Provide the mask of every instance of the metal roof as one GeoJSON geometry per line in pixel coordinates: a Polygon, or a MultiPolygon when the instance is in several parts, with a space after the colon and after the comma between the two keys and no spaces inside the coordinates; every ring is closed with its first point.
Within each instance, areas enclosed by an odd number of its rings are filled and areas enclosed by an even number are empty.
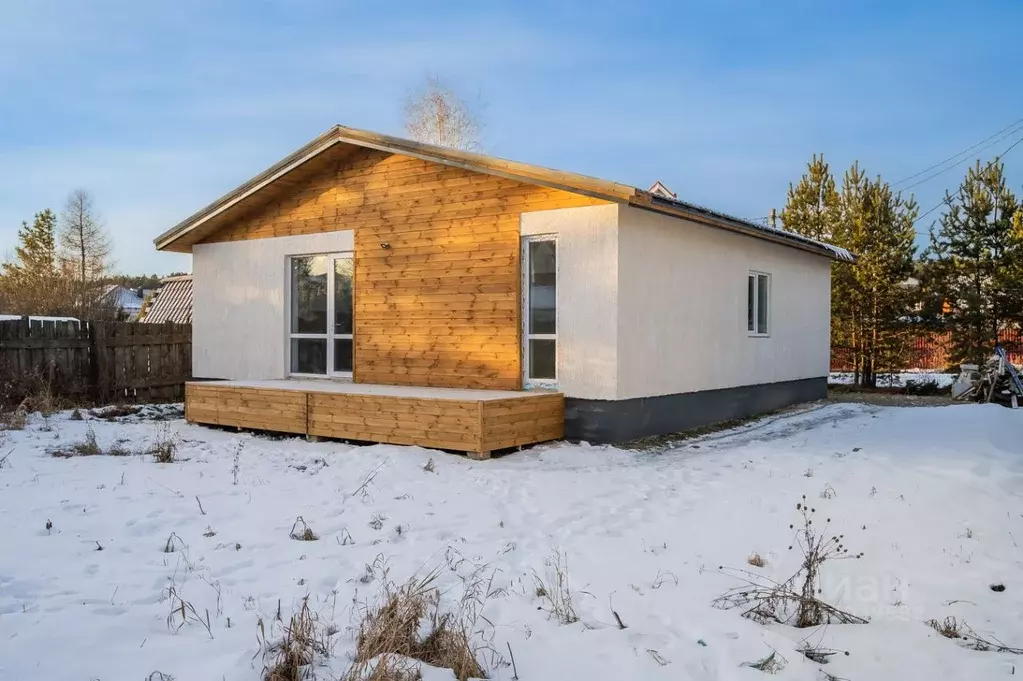
{"type": "Polygon", "coordinates": [[[170,322],[186,324],[192,322],[192,275],[187,275],[165,278],[161,287],[156,293],[146,312],[145,316],[141,321],[147,323],[161,323],[170,322]]]}
{"type": "Polygon", "coordinates": [[[261,173],[168,230],[154,240],[158,250],[191,251],[191,246],[202,238],[203,230],[216,230],[229,211],[241,209],[266,187],[323,153],[336,147],[375,149],[472,171],[580,194],[658,212],[729,231],[767,240],[841,261],[854,262],[856,258],[847,250],[802,236],[656,194],[624,184],[564,171],[414,141],[337,125],[261,173]]]}

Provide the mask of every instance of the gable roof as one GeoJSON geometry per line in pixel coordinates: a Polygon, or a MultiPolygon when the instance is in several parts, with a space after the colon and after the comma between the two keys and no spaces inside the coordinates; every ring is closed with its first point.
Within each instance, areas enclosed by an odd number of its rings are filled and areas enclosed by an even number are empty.
{"type": "Polygon", "coordinates": [[[191,252],[191,246],[218,229],[231,215],[255,203],[257,194],[285,178],[301,177],[304,168],[314,167],[318,159],[350,153],[358,148],[369,148],[472,171],[637,207],[789,246],[837,260],[853,262],[856,258],[844,249],[778,229],[616,182],[470,152],[422,143],[373,132],[337,125],[253,178],[184,220],[156,238],[154,242],[158,250],[191,252]]]}
{"type": "Polygon", "coordinates": [[[172,322],[186,324],[192,322],[192,275],[180,275],[172,277],[165,278],[162,285],[154,295],[154,299],[150,304],[142,321],[146,323],[159,323],[172,322]]]}
{"type": "Polygon", "coordinates": [[[677,194],[671,190],[659,180],[656,180],[647,191],[652,194],[671,199],[677,199],[677,194]]]}

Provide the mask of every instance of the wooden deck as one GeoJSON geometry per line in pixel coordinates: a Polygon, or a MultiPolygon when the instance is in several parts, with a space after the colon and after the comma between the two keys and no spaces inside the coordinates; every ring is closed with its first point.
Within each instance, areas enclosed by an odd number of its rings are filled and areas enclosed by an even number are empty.
{"type": "Polygon", "coordinates": [[[275,381],[211,381],[186,383],[185,416],[189,422],[220,425],[342,439],[426,447],[467,452],[471,458],[486,459],[492,451],[561,438],[564,433],[564,396],[560,393],[454,389],[348,383],[319,380],[279,380],[275,381]]]}

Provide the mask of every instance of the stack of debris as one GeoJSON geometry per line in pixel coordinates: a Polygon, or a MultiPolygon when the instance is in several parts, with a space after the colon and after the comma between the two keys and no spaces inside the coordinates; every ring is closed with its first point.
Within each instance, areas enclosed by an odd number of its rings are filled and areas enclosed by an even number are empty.
{"type": "Polygon", "coordinates": [[[1005,350],[1000,344],[995,347],[995,355],[981,367],[975,364],[961,364],[961,374],[952,387],[952,396],[958,400],[971,400],[979,402],[999,402],[1015,408],[1023,401],[1023,382],[1017,369],[1008,359],[1005,350]]]}

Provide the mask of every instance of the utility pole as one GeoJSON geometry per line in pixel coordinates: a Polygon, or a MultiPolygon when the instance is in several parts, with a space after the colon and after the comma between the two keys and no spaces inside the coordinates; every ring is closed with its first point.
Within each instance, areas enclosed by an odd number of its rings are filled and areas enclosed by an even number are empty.
{"type": "Polygon", "coordinates": [[[777,212],[775,208],[771,208],[769,216],[770,226],[775,229],[777,229],[777,212]]]}

